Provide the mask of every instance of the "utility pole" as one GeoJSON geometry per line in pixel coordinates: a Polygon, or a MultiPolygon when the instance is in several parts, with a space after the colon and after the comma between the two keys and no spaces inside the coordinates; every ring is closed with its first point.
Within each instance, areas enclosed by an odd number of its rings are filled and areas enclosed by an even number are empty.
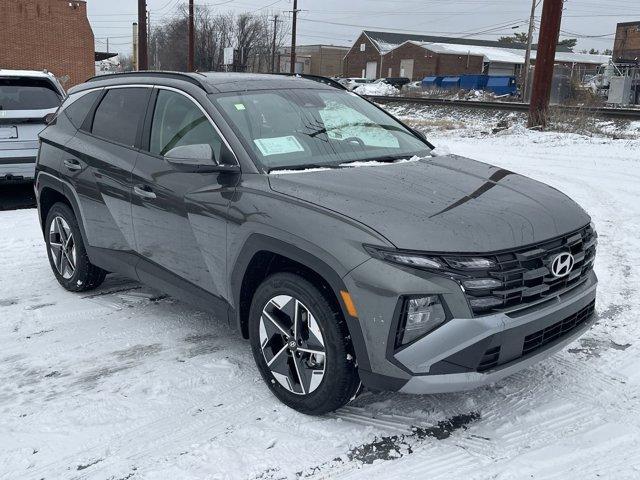
{"type": "Polygon", "coordinates": [[[528,33],[527,47],[522,75],[521,79],[522,91],[522,96],[525,100],[529,85],[530,71],[531,55],[534,29],[535,25],[535,13],[538,0],[532,0],[532,4],[529,28],[528,33]]]}
{"type": "Polygon", "coordinates": [[[275,53],[276,48],[277,30],[278,19],[278,15],[274,16],[273,38],[272,42],[271,61],[271,73],[275,73],[276,71],[275,59],[276,51],[275,53]]]}
{"type": "Polygon", "coordinates": [[[297,7],[298,1],[294,0],[292,14],[292,38],[291,45],[290,68],[290,73],[295,74],[296,54],[296,39],[297,19],[297,15],[299,11],[297,7]]]}
{"type": "Polygon", "coordinates": [[[188,71],[192,73],[195,69],[195,40],[194,17],[194,0],[189,0],[188,15],[189,16],[188,21],[188,71]]]}
{"type": "Polygon", "coordinates": [[[147,16],[146,0],[138,0],[138,34],[139,38],[138,43],[138,66],[139,70],[148,70],[148,60],[147,19],[146,14],[147,16]]]}
{"type": "Polygon", "coordinates": [[[544,0],[536,59],[536,64],[530,105],[529,122],[529,127],[546,127],[548,119],[548,110],[552,85],[556,51],[559,38],[563,7],[563,0],[544,0]]]}
{"type": "Polygon", "coordinates": [[[138,56],[138,23],[134,22],[132,25],[132,34],[133,32],[132,41],[132,67],[133,71],[137,71],[139,69],[138,56]]]}
{"type": "Polygon", "coordinates": [[[151,18],[150,11],[148,10],[146,11],[147,27],[147,32],[149,59],[149,64],[148,68],[153,70],[155,64],[154,60],[155,48],[152,52],[152,44],[151,46],[152,41],[151,28],[151,18]]]}
{"type": "Polygon", "coordinates": [[[106,41],[106,47],[107,53],[110,53],[109,46],[109,39],[107,36],[106,41]]]}

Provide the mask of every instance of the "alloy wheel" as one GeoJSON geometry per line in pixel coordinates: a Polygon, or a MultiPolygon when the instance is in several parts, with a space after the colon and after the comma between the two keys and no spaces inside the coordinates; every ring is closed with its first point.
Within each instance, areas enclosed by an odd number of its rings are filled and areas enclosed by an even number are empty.
{"type": "Polygon", "coordinates": [[[280,295],[269,300],[263,309],[259,326],[260,344],[263,356],[274,378],[286,389],[290,392],[299,395],[306,395],[316,390],[324,377],[326,362],[326,352],[323,337],[317,321],[308,308],[295,298],[285,295],[280,295]]]}
{"type": "Polygon", "coordinates": [[[69,279],[74,275],[76,267],[76,247],[72,231],[65,219],[60,216],[56,216],[51,223],[49,233],[49,246],[55,267],[59,274],[65,279],[69,279]]]}

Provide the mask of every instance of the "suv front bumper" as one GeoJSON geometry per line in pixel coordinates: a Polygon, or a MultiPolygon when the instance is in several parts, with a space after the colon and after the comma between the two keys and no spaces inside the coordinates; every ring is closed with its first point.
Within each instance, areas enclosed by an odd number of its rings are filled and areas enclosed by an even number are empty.
{"type": "Polygon", "coordinates": [[[596,319],[594,308],[597,284],[595,273],[591,272],[586,281],[565,293],[517,311],[472,317],[463,294],[456,282],[447,279],[422,277],[422,273],[416,273],[394,267],[389,271],[375,260],[366,263],[351,273],[345,280],[356,302],[368,354],[369,368],[360,369],[363,383],[373,389],[394,390],[416,394],[439,393],[468,390],[496,382],[552,355],[577,338],[592,326],[596,319]],[[454,317],[434,331],[405,347],[395,350],[391,344],[395,335],[393,317],[394,308],[403,294],[441,294],[454,317]],[[372,267],[382,268],[388,271],[378,276],[379,284],[374,287],[364,284],[360,275],[370,278],[372,267]]]}

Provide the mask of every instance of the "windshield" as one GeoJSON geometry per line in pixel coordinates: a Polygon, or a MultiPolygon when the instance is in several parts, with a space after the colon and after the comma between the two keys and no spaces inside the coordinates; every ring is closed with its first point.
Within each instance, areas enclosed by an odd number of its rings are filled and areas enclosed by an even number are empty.
{"type": "Polygon", "coordinates": [[[390,161],[418,156],[426,156],[430,151],[429,146],[392,118],[357,95],[337,90],[277,90],[244,92],[226,96],[214,96],[213,100],[220,108],[256,161],[266,170],[323,167],[336,167],[342,164],[357,161],[390,161]]]}
{"type": "Polygon", "coordinates": [[[59,107],[61,100],[60,96],[49,81],[30,78],[0,78],[0,110],[36,110],[53,109],[59,107]]]}

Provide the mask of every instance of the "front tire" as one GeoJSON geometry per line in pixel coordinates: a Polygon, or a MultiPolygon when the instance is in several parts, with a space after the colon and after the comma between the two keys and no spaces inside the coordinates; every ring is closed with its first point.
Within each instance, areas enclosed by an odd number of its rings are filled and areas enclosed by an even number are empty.
{"type": "Polygon", "coordinates": [[[277,398],[288,406],[305,414],[319,415],[333,411],[349,402],[359,388],[359,378],[345,320],[331,301],[316,287],[300,276],[289,273],[277,273],[267,278],[254,293],[249,320],[249,335],[254,358],[264,380],[277,398]]]}
{"type": "Polygon", "coordinates": [[[69,291],[76,292],[91,290],[97,288],[104,280],[107,272],[92,264],[89,260],[75,215],[68,205],[61,203],[55,203],[50,210],[45,221],[45,239],[49,261],[53,272],[60,285],[69,291]]]}

